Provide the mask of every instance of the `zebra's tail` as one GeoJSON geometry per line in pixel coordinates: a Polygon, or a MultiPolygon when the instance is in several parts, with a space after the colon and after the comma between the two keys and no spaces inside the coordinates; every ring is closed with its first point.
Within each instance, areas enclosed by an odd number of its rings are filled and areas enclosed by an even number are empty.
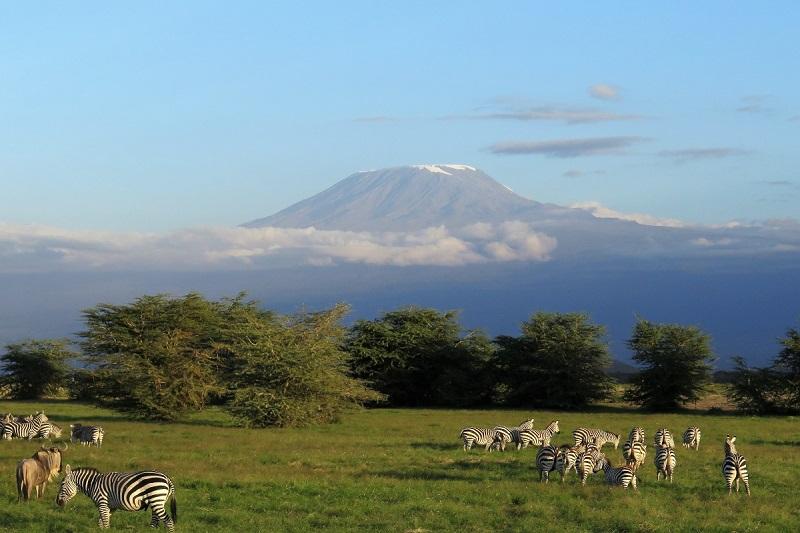
{"type": "Polygon", "coordinates": [[[175,487],[172,481],[173,480],[169,480],[170,496],[170,513],[173,523],[177,523],[177,504],[175,487]]]}

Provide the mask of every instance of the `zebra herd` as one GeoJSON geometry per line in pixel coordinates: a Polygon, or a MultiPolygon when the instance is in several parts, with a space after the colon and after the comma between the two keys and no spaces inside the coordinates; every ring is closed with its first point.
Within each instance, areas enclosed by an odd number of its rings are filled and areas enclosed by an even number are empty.
{"type": "MultiPolygon", "coordinates": [[[[116,472],[102,473],[93,468],[82,467],[74,468],[67,464],[57,472],[64,474],[55,503],[63,507],[80,491],[90,498],[98,508],[100,528],[109,528],[111,513],[115,510],[137,511],[149,508],[152,512],[151,527],[157,527],[162,522],[170,533],[174,532],[177,519],[177,504],[175,496],[175,486],[169,477],[159,471],[145,471],[132,473],[116,472]]],[[[22,418],[7,413],[0,421],[0,434],[3,440],[45,438],[59,438],[62,433],[61,428],[49,420],[42,411],[22,418]]],[[[70,424],[70,440],[86,446],[102,447],[105,431],[101,426],[76,424],[70,424]]]]}
{"type": "MultiPolygon", "coordinates": [[[[460,434],[464,452],[476,445],[484,446],[485,451],[504,451],[509,443],[515,444],[518,451],[532,444],[538,446],[535,463],[538,470],[540,482],[549,482],[550,472],[558,472],[563,483],[569,471],[574,471],[584,486],[590,474],[603,471],[606,482],[611,485],[638,488],[638,471],[645,461],[647,455],[646,432],[641,426],[633,427],[622,447],[623,464],[616,466],[601,450],[607,444],[612,444],[617,450],[620,443],[620,434],[596,428],[577,428],[572,433],[573,445],[565,444],[557,447],[551,444],[552,435],[559,432],[558,420],[552,420],[544,430],[533,430],[534,418],[523,421],[516,427],[498,426],[493,428],[465,427],[460,434]]],[[[656,478],[659,482],[662,477],[672,483],[677,461],[674,438],[669,429],[661,427],[656,430],[653,441],[655,449],[653,460],[656,470],[656,478]]],[[[738,493],[741,480],[749,497],[750,491],[746,459],[736,451],[735,443],[736,437],[727,435],[724,444],[724,457],[722,471],[730,494],[734,483],[738,493]]],[[[683,434],[682,445],[688,449],[700,450],[701,430],[696,426],[689,426],[683,434]]]]}

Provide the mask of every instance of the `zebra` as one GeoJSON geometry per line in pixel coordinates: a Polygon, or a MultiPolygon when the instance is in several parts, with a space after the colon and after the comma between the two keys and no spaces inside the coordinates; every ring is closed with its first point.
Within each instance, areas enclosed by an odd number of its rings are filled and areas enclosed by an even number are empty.
{"type": "Polygon", "coordinates": [[[74,497],[79,490],[92,499],[99,511],[99,524],[101,528],[109,528],[111,515],[114,510],[138,511],[150,508],[152,512],[151,527],[157,528],[161,521],[170,533],[174,533],[174,525],[177,520],[177,505],[174,485],[170,478],[161,472],[153,471],[145,471],[132,473],[116,472],[102,473],[93,468],[72,468],[68,464],[64,468],[64,474],[56,500],[57,504],[62,507],[74,497]],[[168,501],[170,505],[170,515],[165,511],[168,501]]]}
{"type": "Polygon", "coordinates": [[[563,445],[559,448],[559,452],[556,459],[556,465],[555,469],[561,474],[561,481],[563,482],[567,472],[574,470],[577,474],[577,463],[579,455],[586,450],[586,446],[582,445],[570,447],[569,445],[563,445]]]}
{"type": "Polygon", "coordinates": [[[630,484],[636,491],[637,487],[637,479],[634,470],[628,466],[614,467],[604,455],[600,461],[605,474],[606,481],[611,485],[616,485],[621,486],[626,489],[630,484]]]}
{"type": "Polygon", "coordinates": [[[657,472],[657,480],[659,480],[662,473],[666,481],[667,477],[671,483],[673,479],[673,473],[677,463],[675,452],[673,448],[668,446],[657,446],[654,462],[657,472]]]}
{"type": "Polygon", "coordinates": [[[62,428],[59,426],[49,421],[41,424],[40,428],[34,438],[44,438],[42,439],[58,438],[62,435],[62,428]]]}
{"type": "Polygon", "coordinates": [[[620,435],[602,430],[590,428],[577,428],[572,433],[574,445],[594,443],[599,450],[607,443],[613,443],[616,450],[619,444],[620,435]]]}
{"type": "Polygon", "coordinates": [[[646,444],[642,441],[626,441],[623,446],[623,456],[626,462],[626,465],[632,468],[635,473],[642,464],[643,464],[646,457],[646,444]]]}
{"type": "Polygon", "coordinates": [[[589,474],[598,472],[602,467],[602,460],[604,456],[594,444],[589,444],[583,452],[578,455],[576,462],[576,470],[581,480],[581,484],[585,485],[589,474]]]}
{"type": "Polygon", "coordinates": [[[690,426],[692,427],[687,428],[683,435],[683,446],[689,448],[693,448],[698,451],[701,437],[701,432],[699,427],[695,426],[690,426]]]}
{"type": "Polygon", "coordinates": [[[747,495],[750,496],[749,478],[746,461],[745,457],[737,453],[735,445],[736,436],[727,435],[724,446],[725,456],[722,467],[722,471],[730,494],[732,493],[732,486],[735,479],[736,483],[736,491],[739,492],[739,479],[744,483],[747,495]]]}
{"type": "Polygon", "coordinates": [[[633,428],[629,434],[628,442],[644,442],[646,437],[644,429],[638,426],[633,428]]]}
{"type": "Polygon", "coordinates": [[[554,446],[544,445],[539,448],[536,457],[536,464],[540,474],[540,482],[544,481],[545,483],[549,482],[549,473],[556,469],[557,458],[559,451],[554,446]]]}
{"type": "Polygon", "coordinates": [[[659,428],[656,432],[654,436],[654,443],[656,447],[661,446],[665,446],[674,447],[674,440],[671,433],[668,429],[664,428],[659,428]]]}
{"type": "Polygon", "coordinates": [[[70,425],[72,442],[79,442],[83,445],[91,446],[93,444],[98,448],[102,446],[104,435],[104,429],[99,426],[84,426],[78,423],[70,425]]]}
{"type": "Polygon", "coordinates": [[[533,427],[534,418],[522,421],[517,427],[496,426],[494,429],[496,431],[495,438],[495,442],[493,447],[505,452],[506,443],[512,442],[516,444],[518,449],[520,449],[520,431],[530,429],[533,427]]]}
{"type": "Polygon", "coordinates": [[[525,448],[530,444],[549,446],[553,435],[560,432],[558,420],[552,420],[545,429],[541,430],[528,429],[519,431],[519,442],[518,446],[525,448]]]}
{"type": "Polygon", "coordinates": [[[484,446],[486,451],[491,451],[495,442],[496,430],[494,429],[485,428],[467,427],[462,430],[459,437],[464,443],[463,448],[465,452],[470,450],[474,444],[476,444],[484,446]]]}
{"type": "Polygon", "coordinates": [[[5,421],[3,425],[2,440],[10,440],[13,438],[25,438],[29,440],[33,439],[39,432],[43,424],[49,420],[42,411],[32,416],[30,421],[21,422],[17,420],[5,421]]]}

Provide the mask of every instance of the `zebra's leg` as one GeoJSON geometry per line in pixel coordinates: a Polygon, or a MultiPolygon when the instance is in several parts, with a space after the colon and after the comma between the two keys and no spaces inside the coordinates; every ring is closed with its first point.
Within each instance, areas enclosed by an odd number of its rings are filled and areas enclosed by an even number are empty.
{"type": "Polygon", "coordinates": [[[166,502],[155,502],[151,504],[152,516],[151,527],[157,528],[159,521],[163,522],[168,531],[174,531],[174,525],[164,506],[166,502]]]}
{"type": "Polygon", "coordinates": [[[108,504],[105,500],[98,503],[99,519],[99,527],[102,529],[106,529],[110,527],[111,512],[108,504]]]}
{"type": "Polygon", "coordinates": [[[158,528],[159,522],[160,521],[159,517],[156,513],[154,506],[152,509],[152,513],[150,525],[151,528],[158,528]]]}

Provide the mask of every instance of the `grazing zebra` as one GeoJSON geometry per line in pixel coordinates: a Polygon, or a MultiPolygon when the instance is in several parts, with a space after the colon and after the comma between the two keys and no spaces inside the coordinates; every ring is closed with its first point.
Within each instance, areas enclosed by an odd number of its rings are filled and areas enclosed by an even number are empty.
{"type": "Polygon", "coordinates": [[[44,438],[42,439],[58,438],[62,435],[62,428],[59,426],[49,421],[41,424],[40,428],[34,438],[44,438]]]}
{"type": "Polygon", "coordinates": [[[687,428],[683,435],[683,446],[689,448],[699,449],[701,434],[700,428],[696,426],[692,426],[687,428]]]}
{"type": "Polygon", "coordinates": [[[151,527],[157,528],[161,521],[170,533],[174,532],[177,519],[177,506],[174,483],[165,474],[155,471],[147,471],[132,473],[123,473],[117,472],[101,473],[93,468],[77,468],[73,470],[67,464],[64,468],[64,474],[56,500],[57,504],[62,507],[74,497],[79,490],[93,500],[99,511],[99,524],[101,528],[110,528],[111,511],[117,510],[138,511],[150,508],[152,512],[151,527]],[[166,503],[170,502],[170,515],[166,511],[166,503]]]}
{"type": "Polygon", "coordinates": [[[486,451],[491,451],[492,446],[495,441],[496,429],[485,428],[467,427],[462,430],[459,437],[464,443],[463,447],[464,451],[468,451],[476,444],[484,446],[486,451]]]}
{"type": "Polygon", "coordinates": [[[70,425],[72,442],[79,442],[83,445],[91,446],[93,444],[99,448],[102,444],[104,436],[104,429],[99,426],[84,426],[78,423],[70,425]]]}
{"type": "Polygon", "coordinates": [[[39,432],[43,424],[49,420],[44,413],[39,412],[30,419],[32,420],[22,422],[17,420],[5,421],[3,427],[2,440],[10,440],[13,438],[25,438],[29,440],[35,437],[39,432]]]}
{"type": "Polygon", "coordinates": [[[597,472],[602,468],[603,460],[604,456],[594,444],[590,444],[586,446],[586,450],[579,455],[576,462],[576,470],[581,480],[581,484],[585,485],[589,474],[597,472]]]}
{"type": "Polygon", "coordinates": [[[665,446],[674,447],[674,441],[671,432],[665,428],[661,428],[656,431],[654,438],[654,443],[656,447],[661,446],[665,446]]]}
{"type": "Polygon", "coordinates": [[[505,451],[506,444],[510,442],[516,444],[518,449],[520,449],[520,431],[533,428],[534,419],[532,418],[523,421],[516,427],[497,426],[493,429],[496,431],[495,438],[495,442],[493,446],[501,451],[505,451]]]}
{"type": "Polygon", "coordinates": [[[644,462],[646,457],[646,444],[642,441],[636,441],[632,442],[628,441],[623,444],[623,456],[626,462],[626,465],[632,468],[635,473],[644,462]]]}
{"type": "Polygon", "coordinates": [[[615,449],[617,449],[619,444],[620,435],[602,430],[590,428],[579,428],[574,430],[572,434],[574,441],[574,445],[595,443],[598,449],[600,449],[607,443],[613,443],[615,449]]]}
{"type": "Polygon", "coordinates": [[[552,420],[545,429],[541,430],[528,429],[519,431],[519,437],[520,443],[518,447],[526,448],[530,444],[549,446],[553,435],[560,432],[558,420],[552,420]]]}
{"type": "Polygon", "coordinates": [[[746,461],[745,457],[736,452],[735,444],[736,436],[727,435],[724,446],[725,456],[722,467],[722,471],[730,494],[732,493],[732,486],[735,479],[737,494],[739,491],[739,479],[744,483],[747,495],[750,496],[749,478],[746,461]]]}
{"type": "Polygon", "coordinates": [[[646,437],[644,429],[638,426],[633,428],[629,434],[628,442],[644,442],[646,437]]]}
{"type": "Polygon", "coordinates": [[[626,489],[630,485],[635,489],[637,489],[637,479],[633,469],[627,466],[615,467],[603,456],[601,460],[603,470],[604,470],[606,481],[611,485],[616,485],[621,486],[626,489]]]}
{"type": "Polygon", "coordinates": [[[554,446],[544,445],[538,450],[536,458],[536,464],[540,474],[540,482],[549,482],[549,473],[556,469],[556,460],[559,452],[554,446]]]}
{"type": "Polygon", "coordinates": [[[556,465],[555,469],[561,474],[561,481],[563,482],[567,472],[574,469],[577,474],[577,463],[579,455],[585,451],[586,451],[586,446],[582,445],[570,447],[569,445],[563,445],[559,448],[559,452],[556,459],[556,465]]]}
{"type": "Polygon", "coordinates": [[[665,480],[668,478],[671,484],[673,477],[673,473],[677,463],[675,452],[673,448],[668,446],[657,446],[654,462],[657,472],[657,480],[660,480],[660,475],[664,475],[665,480]]]}

